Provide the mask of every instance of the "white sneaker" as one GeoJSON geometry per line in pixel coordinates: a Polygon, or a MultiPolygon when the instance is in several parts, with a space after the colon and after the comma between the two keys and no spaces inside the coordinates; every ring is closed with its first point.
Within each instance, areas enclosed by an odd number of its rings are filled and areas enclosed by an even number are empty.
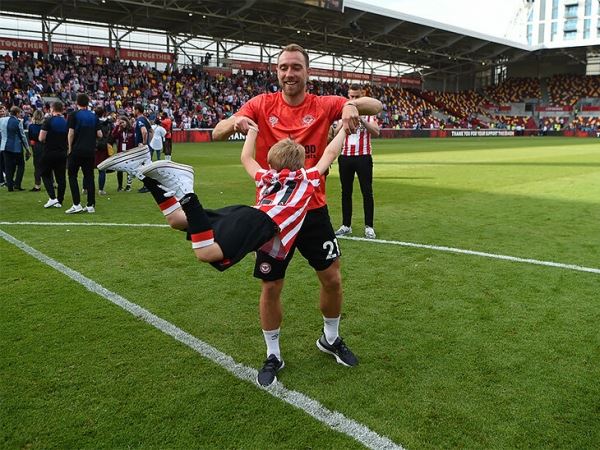
{"type": "Polygon", "coordinates": [[[147,166],[143,166],[141,174],[158,181],[160,187],[164,190],[167,197],[174,196],[178,201],[187,194],[193,192],[194,176],[194,169],[190,166],[169,161],[164,160],[162,161],[156,161],[147,166]]]}
{"type": "Polygon", "coordinates": [[[98,193],[99,195],[104,196],[102,195],[107,195],[106,191],[104,190],[99,190],[98,193]]]}
{"type": "Polygon", "coordinates": [[[95,213],[95,207],[93,206],[86,206],[86,207],[82,209],[88,213],[95,213]]]}
{"type": "Polygon", "coordinates": [[[368,226],[365,226],[365,237],[369,239],[374,239],[376,238],[376,234],[373,228],[368,226]]]}
{"type": "Polygon", "coordinates": [[[112,170],[125,172],[133,176],[140,178],[142,166],[148,165],[152,162],[148,146],[144,145],[140,145],[140,146],[130,149],[124,152],[118,153],[106,159],[97,166],[98,170],[112,170]]]}
{"type": "Polygon", "coordinates": [[[336,236],[345,236],[351,234],[352,234],[352,228],[348,226],[342,225],[335,233],[336,236]]]}
{"type": "Polygon", "coordinates": [[[57,207],[60,207],[60,203],[59,203],[58,199],[54,198],[56,199],[50,199],[44,204],[44,208],[56,207],[57,203],[59,206],[57,207]]]}
{"type": "Polygon", "coordinates": [[[81,205],[79,203],[78,205],[74,205],[65,211],[66,214],[73,214],[78,213],[83,211],[83,209],[81,205]]]}
{"type": "Polygon", "coordinates": [[[57,203],[53,205],[53,207],[58,208],[62,208],[62,207],[61,203],[57,203]]]}

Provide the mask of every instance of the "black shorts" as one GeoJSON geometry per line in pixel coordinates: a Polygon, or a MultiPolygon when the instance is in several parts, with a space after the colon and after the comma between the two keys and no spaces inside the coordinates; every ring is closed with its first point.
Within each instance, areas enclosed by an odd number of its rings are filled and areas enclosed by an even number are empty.
{"type": "Polygon", "coordinates": [[[278,260],[261,251],[257,251],[257,255],[254,273],[254,277],[267,281],[272,281],[283,279],[287,268],[297,246],[302,255],[316,271],[321,271],[326,269],[340,257],[341,253],[330,219],[327,205],[308,212],[294,244],[285,260],[278,260]]]}
{"type": "MultiPolygon", "coordinates": [[[[234,205],[214,210],[205,210],[213,230],[215,242],[221,247],[224,257],[222,261],[210,263],[217,269],[223,271],[240,261],[249,253],[255,251],[271,239],[278,231],[278,227],[267,214],[252,207],[243,205],[234,205]]],[[[188,240],[191,238],[188,232],[188,240]]]]}

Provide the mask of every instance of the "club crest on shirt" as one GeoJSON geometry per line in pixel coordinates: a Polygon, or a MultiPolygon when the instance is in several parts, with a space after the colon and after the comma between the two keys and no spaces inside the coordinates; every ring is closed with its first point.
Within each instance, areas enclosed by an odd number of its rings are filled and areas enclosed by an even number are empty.
{"type": "Polygon", "coordinates": [[[270,264],[265,262],[260,264],[259,269],[262,272],[260,273],[266,274],[270,273],[272,268],[270,264]]]}
{"type": "Polygon", "coordinates": [[[304,125],[304,126],[308,126],[313,123],[315,119],[314,116],[313,116],[309,114],[309,115],[304,116],[302,120],[304,125]]]}
{"type": "Polygon", "coordinates": [[[278,122],[278,118],[275,116],[269,116],[269,122],[273,128],[278,122]]]}

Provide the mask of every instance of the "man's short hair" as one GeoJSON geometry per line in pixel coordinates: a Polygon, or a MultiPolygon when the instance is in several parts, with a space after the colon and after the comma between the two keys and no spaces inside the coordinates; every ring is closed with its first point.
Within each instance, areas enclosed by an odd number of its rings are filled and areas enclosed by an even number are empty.
{"type": "Polygon", "coordinates": [[[100,106],[95,109],[95,114],[99,117],[103,117],[105,113],[105,109],[101,106],[100,106]]]}
{"type": "Polygon", "coordinates": [[[58,113],[62,113],[64,109],[64,107],[63,103],[59,101],[55,101],[52,105],[52,110],[58,113]]]}
{"type": "Polygon", "coordinates": [[[270,148],[267,157],[267,161],[271,168],[278,171],[284,169],[288,169],[293,171],[298,170],[304,166],[305,158],[305,147],[290,138],[286,138],[279,141],[270,148]]]}
{"type": "Polygon", "coordinates": [[[292,43],[284,47],[280,52],[278,56],[278,60],[280,58],[283,52],[300,52],[304,57],[307,70],[309,67],[309,58],[308,54],[305,49],[301,46],[297,44],[292,43]]]}
{"type": "Polygon", "coordinates": [[[21,113],[21,108],[20,108],[17,106],[12,106],[9,111],[11,115],[17,116],[18,115],[21,113]]]}
{"type": "Polygon", "coordinates": [[[134,111],[138,112],[142,114],[144,113],[144,109],[141,103],[136,103],[134,107],[134,111]]]}
{"type": "Polygon", "coordinates": [[[358,83],[354,83],[350,85],[349,90],[361,91],[362,90],[361,85],[357,84],[358,83]]]}
{"type": "Polygon", "coordinates": [[[89,99],[88,95],[84,93],[81,93],[77,95],[76,102],[78,106],[87,107],[89,104],[89,99]]]}

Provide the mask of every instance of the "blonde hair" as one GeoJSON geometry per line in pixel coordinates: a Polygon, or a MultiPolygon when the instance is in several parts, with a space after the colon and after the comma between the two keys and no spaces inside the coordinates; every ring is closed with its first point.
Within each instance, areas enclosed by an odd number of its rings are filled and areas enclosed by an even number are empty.
{"type": "Polygon", "coordinates": [[[287,137],[273,145],[270,149],[267,156],[267,161],[271,168],[278,171],[283,169],[298,170],[304,166],[305,158],[305,148],[300,144],[287,137]]]}
{"type": "Polygon", "coordinates": [[[35,124],[41,124],[43,123],[44,115],[41,110],[37,110],[33,113],[32,118],[32,122],[35,124]]]}

